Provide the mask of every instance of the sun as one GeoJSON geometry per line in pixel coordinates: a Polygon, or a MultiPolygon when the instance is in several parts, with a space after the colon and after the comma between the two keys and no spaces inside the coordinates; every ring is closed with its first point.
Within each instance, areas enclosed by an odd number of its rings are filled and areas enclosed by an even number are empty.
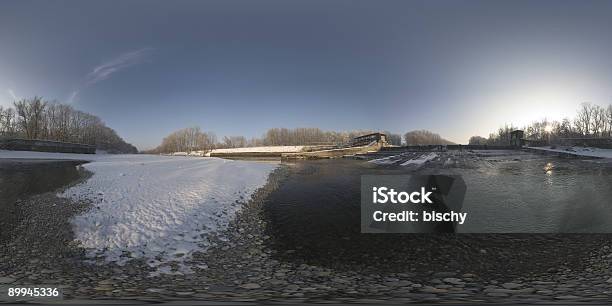
{"type": "Polygon", "coordinates": [[[552,125],[546,125],[544,129],[547,133],[548,133],[552,132],[553,128],[552,125]]]}

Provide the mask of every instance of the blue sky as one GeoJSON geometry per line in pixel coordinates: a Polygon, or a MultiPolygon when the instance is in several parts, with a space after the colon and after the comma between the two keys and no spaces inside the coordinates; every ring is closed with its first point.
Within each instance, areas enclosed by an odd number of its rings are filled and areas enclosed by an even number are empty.
{"type": "Polygon", "coordinates": [[[328,130],[376,129],[403,133],[415,129],[428,129],[456,142],[464,143],[472,135],[486,135],[505,123],[521,125],[546,117],[550,119],[572,116],[581,101],[608,105],[612,99],[612,1],[342,1],[134,1],[5,1],[0,2],[0,105],[11,105],[12,99],[37,95],[71,104],[77,108],[97,115],[129,142],[143,149],[154,147],[166,135],[176,129],[195,125],[222,135],[259,136],[270,127],[318,127],[328,130]]]}

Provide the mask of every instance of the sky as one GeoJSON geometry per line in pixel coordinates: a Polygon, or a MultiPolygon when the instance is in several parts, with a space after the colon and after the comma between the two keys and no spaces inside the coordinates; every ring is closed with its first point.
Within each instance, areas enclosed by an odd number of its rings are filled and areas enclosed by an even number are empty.
{"type": "Polygon", "coordinates": [[[581,102],[608,105],[612,100],[612,1],[434,1],[293,0],[113,1],[43,1],[5,0],[0,2],[0,105],[7,106],[17,99],[35,96],[70,104],[76,108],[99,116],[123,138],[141,149],[153,148],[168,134],[180,128],[198,126],[221,137],[231,135],[260,136],[271,127],[318,127],[325,130],[373,129],[404,133],[410,130],[428,129],[456,143],[465,143],[473,135],[486,136],[504,124],[525,125],[535,120],[573,117],[581,102]]]}

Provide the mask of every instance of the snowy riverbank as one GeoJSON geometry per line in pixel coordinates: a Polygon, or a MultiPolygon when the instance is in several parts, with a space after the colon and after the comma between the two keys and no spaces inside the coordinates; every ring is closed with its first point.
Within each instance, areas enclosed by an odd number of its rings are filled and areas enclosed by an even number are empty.
{"type": "Polygon", "coordinates": [[[569,154],[572,155],[589,157],[604,158],[608,158],[612,159],[612,149],[606,149],[587,147],[560,147],[552,148],[548,146],[543,147],[527,147],[530,149],[544,151],[569,154]]]}
{"type": "MultiPolygon", "coordinates": [[[[82,166],[94,175],[84,182],[66,190],[58,196],[78,201],[90,201],[94,206],[86,213],[75,217],[72,221],[75,237],[91,256],[103,255],[107,260],[121,265],[131,258],[144,258],[150,266],[159,267],[160,272],[170,272],[169,263],[187,261],[194,251],[205,249],[209,243],[208,237],[224,229],[242,204],[248,201],[253,193],[265,184],[270,173],[276,168],[276,164],[226,160],[215,158],[194,158],[170,156],[140,155],[95,155],[0,151],[0,158],[78,159],[92,161],[82,166]]],[[[183,272],[189,272],[189,268],[184,267],[183,272]]]]}

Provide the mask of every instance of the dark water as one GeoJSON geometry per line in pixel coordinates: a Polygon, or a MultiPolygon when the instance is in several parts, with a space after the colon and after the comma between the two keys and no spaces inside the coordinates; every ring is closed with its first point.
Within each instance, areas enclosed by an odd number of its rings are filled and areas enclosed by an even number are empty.
{"type": "Polygon", "coordinates": [[[457,228],[462,232],[582,233],[612,233],[612,163],[596,160],[571,160],[556,158],[533,159],[533,160],[501,162],[479,168],[460,171],[468,187],[462,210],[468,213],[469,222],[457,228]]]}
{"type": "MultiPolygon", "coordinates": [[[[386,254],[395,253],[422,247],[426,249],[427,256],[446,256],[444,248],[424,247],[431,246],[438,239],[449,240],[438,235],[418,234],[360,234],[360,179],[363,174],[439,174],[462,175],[467,187],[462,212],[469,212],[466,223],[457,227],[458,232],[475,233],[612,233],[612,166],[608,163],[540,157],[518,161],[484,162],[474,168],[425,169],[415,172],[404,167],[381,167],[363,161],[346,159],[306,161],[287,164],[290,175],[269,198],[265,208],[268,221],[268,229],[280,250],[299,253],[301,257],[323,260],[328,256],[330,264],[337,263],[337,258],[361,256],[385,258],[386,254]]],[[[532,244],[521,242],[526,246],[532,244]]]]}
{"type": "Polygon", "coordinates": [[[17,201],[21,198],[36,194],[52,191],[78,179],[81,175],[76,166],[85,162],[81,161],[57,160],[38,160],[16,159],[0,159],[0,241],[6,240],[17,221],[19,207],[17,201]]]}
{"type": "Polygon", "coordinates": [[[268,198],[264,206],[267,219],[268,230],[273,238],[275,246],[282,252],[297,254],[300,258],[313,259],[328,265],[364,261],[368,258],[360,258],[359,254],[373,258],[385,257],[385,253],[394,253],[406,247],[406,243],[413,243],[414,239],[401,241],[397,238],[412,234],[360,234],[360,198],[361,174],[408,174],[405,168],[386,169],[364,162],[345,159],[334,160],[319,160],[298,162],[286,164],[289,170],[288,178],[268,198]]]}

